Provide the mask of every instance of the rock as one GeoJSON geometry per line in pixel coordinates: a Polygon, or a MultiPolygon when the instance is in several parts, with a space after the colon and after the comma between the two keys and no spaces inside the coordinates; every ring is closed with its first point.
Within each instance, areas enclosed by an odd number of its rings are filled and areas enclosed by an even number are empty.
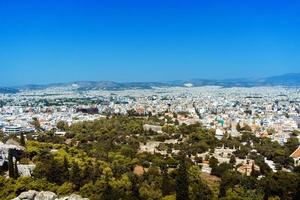
{"type": "Polygon", "coordinates": [[[87,200],[89,199],[83,198],[81,196],[74,194],[73,194],[67,199],[70,200],[87,200]]]}
{"type": "Polygon", "coordinates": [[[29,191],[21,193],[18,197],[19,199],[24,200],[34,200],[35,196],[39,193],[38,192],[33,190],[29,190],[29,191]]]}
{"type": "Polygon", "coordinates": [[[72,196],[66,197],[65,197],[57,199],[55,200],[89,200],[86,198],[82,198],[81,196],[74,194],[70,195],[72,196]]]}
{"type": "Polygon", "coordinates": [[[44,191],[39,193],[35,196],[34,200],[54,200],[58,197],[57,196],[55,193],[46,191],[46,192],[44,191]]]}
{"type": "Polygon", "coordinates": [[[66,197],[58,198],[58,197],[55,193],[47,191],[38,192],[33,190],[29,190],[31,191],[24,192],[19,195],[19,196],[12,200],[90,200],[86,198],[83,198],[80,196],[76,194],[72,194],[72,195],[66,197]]]}
{"type": "Polygon", "coordinates": [[[56,199],[57,200],[68,200],[70,198],[68,197],[64,197],[56,199]]]}

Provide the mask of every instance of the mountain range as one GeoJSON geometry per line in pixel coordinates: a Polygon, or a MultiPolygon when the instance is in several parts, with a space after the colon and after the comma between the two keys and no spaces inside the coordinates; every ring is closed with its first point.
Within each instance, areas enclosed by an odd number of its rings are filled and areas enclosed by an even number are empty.
{"type": "Polygon", "coordinates": [[[61,83],[41,85],[27,85],[15,87],[0,87],[0,93],[16,93],[22,90],[45,89],[52,87],[61,87],[72,86],[78,90],[81,91],[89,90],[93,89],[112,90],[137,89],[150,89],[153,87],[165,87],[186,86],[190,87],[205,86],[211,85],[225,87],[244,87],[267,86],[277,86],[296,87],[300,87],[300,73],[291,73],[282,75],[263,78],[253,79],[226,79],[222,80],[212,79],[201,79],[183,80],[164,82],[130,82],[124,83],[109,81],[82,81],[67,83],[61,83]]]}

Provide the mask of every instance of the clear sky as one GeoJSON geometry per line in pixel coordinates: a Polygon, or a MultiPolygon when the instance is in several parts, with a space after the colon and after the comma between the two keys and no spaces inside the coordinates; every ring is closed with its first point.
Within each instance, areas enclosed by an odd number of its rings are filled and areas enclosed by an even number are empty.
{"type": "Polygon", "coordinates": [[[54,0],[0,0],[0,85],[12,85],[40,83],[66,82],[80,80],[146,81],[157,81],[202,78],[214,78],[219,79],[241,77],[260,77],[300,71],[300,0],[194,0],[54,0]]]}

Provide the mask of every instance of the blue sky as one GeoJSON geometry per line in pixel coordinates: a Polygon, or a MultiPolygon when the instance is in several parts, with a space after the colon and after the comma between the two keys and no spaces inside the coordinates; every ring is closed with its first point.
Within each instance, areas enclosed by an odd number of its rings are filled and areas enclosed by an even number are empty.
{"type": "Polygon", "coordinates": [[[196,1],[186,0],[109,0],[105,1],[87,0],[0,0],[0,85],[15,85],[37,83],[66,82],[80,80],[146,81],[158,81],[199,78],[214,78],[218,79],[242,77],[261,77],[293,72],[300,72],[300,2],[296,0],[244,0],[200,0],[196,1]]]}

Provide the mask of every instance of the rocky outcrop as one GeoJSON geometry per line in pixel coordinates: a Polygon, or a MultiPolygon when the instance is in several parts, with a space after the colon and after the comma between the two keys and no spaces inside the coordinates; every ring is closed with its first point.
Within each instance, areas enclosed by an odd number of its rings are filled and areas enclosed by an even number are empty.
{"type": "Polygon", "coordinates": [[[18,198],[15,199],[26,200],[34,199],[38,193],[37,191],[31,190],[30,191],[24,192],[20,194],[18,198]]]}
{"type": "Polygon", "coordinates": [[[73,194],[70,196],[59,198],[58,197],[55,193],[46,191],[38,192],[33,190],[29,190],[31,191],[24,192],[20,194],[20,195],[16,198],[12,200],[89,200],[86,198],[82,198],[81,196],[74,194],[73,194]]]}
{"type": "Polygon", "coordinates": [[[47,192],[49,191],[45,192],[43,191],[39,193],[35,196],[34,200],[55,200],[57,199],[57,195],[56,194],[52,192],[47,192]]]}

